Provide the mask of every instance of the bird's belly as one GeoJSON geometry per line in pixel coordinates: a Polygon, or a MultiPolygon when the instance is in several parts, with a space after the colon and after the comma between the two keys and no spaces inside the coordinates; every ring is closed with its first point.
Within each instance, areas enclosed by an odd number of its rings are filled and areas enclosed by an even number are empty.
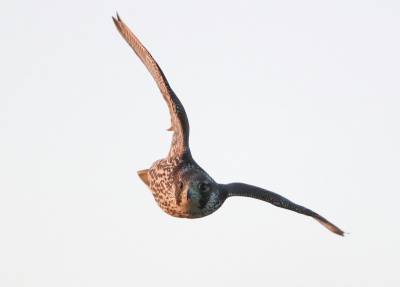
{"type": "Polygon", "coordinates": [[[185,216],[184,215],[184,211],[180,206],[176,204],[176,200],[167,192],[163,193],[155,192],[157,191],[152,190],[153,195],[156,202],[159,207],[166,213],[172,216],[177,217],[187,217],[185,216]]]}
{"type": "Polygon", "coordinates": [[[152,192],[154,198],[157,203],[162,210],[168,214],[174,216],[181,217],[182,211],[176,199],[174,188],[174,177],[173,173],[176,167],[179,163],[179,160],[172,158],[163,159],[153,163],[149,171],[148,175],[150,183],[150,188],[152,192]]]}
{"type": "Polygon", "coordinates": [[[215,205],[211,208],[207,208],[202,209],[195,207],[188,205],[190,204],[181,203],[181,205],[177,205],[175,199],[168,196],[158,194],[152,190],[153,195],[158,206],[166,213],[171,216],[181,218],[188,218],[190,219],[201,218],[209,215],[216,211],[222,204],[215,205]]]}
{"type": "Polygon", "coordinates": [[[162,193],[152,189],[152,192],[155,200],[158,206],[166,213],[174,217],[185,218],[196,218],[204,216],[199,213],[197,214],[190,212],[189,208],[183,204],[182,205],[182,206],[177,204],[176,201],[174,192],[171,191],[163,192],[162,193]]]}

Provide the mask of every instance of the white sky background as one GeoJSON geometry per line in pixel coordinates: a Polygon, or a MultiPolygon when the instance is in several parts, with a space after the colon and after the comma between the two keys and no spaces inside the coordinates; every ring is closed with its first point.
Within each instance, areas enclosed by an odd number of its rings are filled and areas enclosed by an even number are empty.
{"type": "Polygon", "coordinates": [[[217,1],[2,1],[0,16],[0,286],[257,286],[400,286],[400,281],[400,189],[400,1],[217,1]],[[111,18],[117,12],[156,59],[187,111],[191,127],[190,145],[194,158],[218,183],[245,182],[274,191],[317,212],[350,234],[343,238],[332,233],[313,219],[253,199],[229,198],[219,211],[208,217],[195,220],[177,219],[164,214],[136,173],[167,154],[171,139],[168,109],[151,76],[117,31],[111,18]]]}

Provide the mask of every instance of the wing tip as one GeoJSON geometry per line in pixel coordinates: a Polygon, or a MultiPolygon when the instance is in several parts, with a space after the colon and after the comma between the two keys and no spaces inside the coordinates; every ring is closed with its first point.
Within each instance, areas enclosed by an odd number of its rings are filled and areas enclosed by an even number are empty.
{"type": "Polygon", "coordinates": [[[343,231],[334,225],[328,222],[326,222],[318,218],[313,218],[316,220],[327,228],[332,232],[340,236],[344,237],[344,234],[349,234],[344,232],[343,231]]]}
{"type": "Polygon", "coordinates": [[[122,21],[117,12],[116,14],[117,20],[113,15],[112,18],[114,23],[117,29],[121,34],[122,32],[122,28],[121,26],[123,22],[122,21]]]}
{"type": "Polygon", "coordinates": [[[340,230],[337,232],[333,231],[334,233],[340,236],[344,237],[345,232],[344,232],[340,230]]]}
{"type": "Polygon", "coordinates": [[[116,19],[113,15],[112,18],[115,23],[116,22],[121,22],[121,18],[119,16],[118,12],[116,12],[116,17],[117,17],[116,19]]]}

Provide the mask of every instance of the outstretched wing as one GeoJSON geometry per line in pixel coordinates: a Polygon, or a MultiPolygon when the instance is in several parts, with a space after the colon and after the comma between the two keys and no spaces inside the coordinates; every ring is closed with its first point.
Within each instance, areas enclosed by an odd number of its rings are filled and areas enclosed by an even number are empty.
{"type": "Polygon", "coordinates": [[[313,211],[302,206],[298,205],[283,197],[275,193],[258,187],[245,184],[241,183],[232,183],[225,186],[227,191],[227,197],[234,196],[241,196],[250,197],[265,201],[270,203],[278,207],[284,208],[302,214],[313,217],[315,219],[331,231],[339,235],[343,236],[344,232],[321,216],[313,211]]]}
{"type": "Polygon", "coordinates": [[[158,86],[169,108],[171,119],[171,126],[170,130],[174,132],[170,151],[167,157],[181,156],[188,147],[189,131],[189,124],[186,113],[183,106],[178,98],[169,86],[168,82],[161,69],[147,50],[123,22],[117,14],[117,19],[112,17],[115,24],[119,32],[131,47],[150,73],[158,86]]]}

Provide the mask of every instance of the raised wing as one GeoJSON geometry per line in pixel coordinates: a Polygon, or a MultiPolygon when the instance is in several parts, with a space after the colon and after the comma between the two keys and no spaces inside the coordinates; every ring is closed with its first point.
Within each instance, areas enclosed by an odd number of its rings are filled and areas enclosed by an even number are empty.
{"type": "Polygon", "coordinates": [[[188,149],[189,131],[189,124],[186,113],[183,106],[178,98],[169,86],[168,82],[161,69],[151,55],[124,23],[123,23],[117,13],[117,19],[112,17],[115,24],[119,32],[127,42],[148,70],[159,87],[160,91],[168,105],[171,118],[171,128],[169,130],[174,132],[172,140],[171,148],[167,157],[173,157],[177,156],[179,157],[188,149]]]}
{"type": "Polygon", "coordinates": [[[225,185],[227,192],[227,197],[234,196],[239,196],[250,197],[265,201],[270,203],[278,207],[284,208],[302,214],[313,217],[315,219],[331,231],[339,235],[343,236],[344,232],[321,216],[313,211],[302,206],[298,205],[283,197],[275,193],[258,187],[245,184],[241,183],[233,183],[225,185]]]}

